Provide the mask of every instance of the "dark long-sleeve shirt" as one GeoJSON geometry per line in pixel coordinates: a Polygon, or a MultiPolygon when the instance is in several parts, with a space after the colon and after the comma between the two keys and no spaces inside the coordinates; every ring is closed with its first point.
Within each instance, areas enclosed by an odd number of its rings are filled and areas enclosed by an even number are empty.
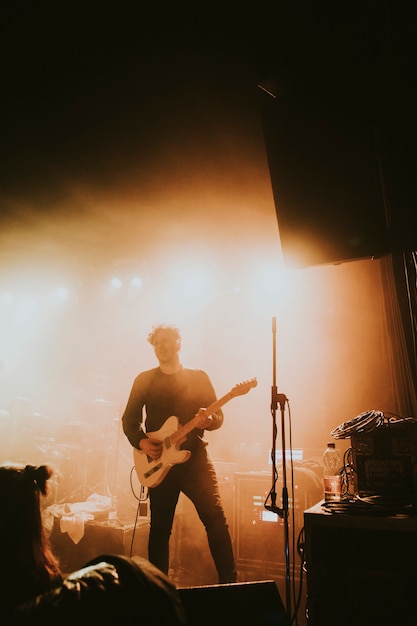
{"type": "MultiPolygon", "coordinates": [[[[185,368],[174,374],[164,374],[158,367],[142,372],[135,378],[122,419],[123,430],[132,446],[138,448],[140,442],[148,433],[158,431],[169,417],[176,416],[180,425],[186,424],[193,418],[200,408],[208,408],[216,399],[215,391],[207,374],[201,370],[185,368]]],[[[204,438],[204,431],[200,429],[194,429],[188,435],[186,440],[181,447],[191,450],[198,445],[206,445],[204,438]]],[[[212,415],[213,421],[209,430],[215,430],[223,424],[223,412],[219,409],[212,415]]]]}

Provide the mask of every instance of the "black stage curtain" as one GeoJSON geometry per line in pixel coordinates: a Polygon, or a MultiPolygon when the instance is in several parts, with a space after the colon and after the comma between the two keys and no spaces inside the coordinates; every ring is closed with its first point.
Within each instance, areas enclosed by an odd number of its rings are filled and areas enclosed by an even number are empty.
{"type": "Polygon", "coordinates": [[[398,407],[398,413],[402,416],[410,416],[417,417],[417,295],[417,252],[395,253],[383,258],[381,265],[387,316],[387,324],[390,336],[391,354],[398,407]]]}

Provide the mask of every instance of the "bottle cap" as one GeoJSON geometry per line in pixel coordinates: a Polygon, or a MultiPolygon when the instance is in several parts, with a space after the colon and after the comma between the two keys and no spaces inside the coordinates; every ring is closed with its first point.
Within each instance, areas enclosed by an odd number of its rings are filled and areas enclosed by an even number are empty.
{"type": "Polygon", "coordinates": [[[335,443],[333,442],[328,442],[327,445],[327,447],[333,448],[335,447],[335,443]]]}

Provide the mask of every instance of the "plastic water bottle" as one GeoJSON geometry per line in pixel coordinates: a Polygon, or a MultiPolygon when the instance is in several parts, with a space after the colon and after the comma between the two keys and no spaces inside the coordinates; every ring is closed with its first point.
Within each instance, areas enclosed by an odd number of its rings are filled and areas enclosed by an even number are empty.
{"type": "Polygon", "coordinates": [[[323,466],[324,488],[324,497],[325,501],[341,501],[341,476],[340,472],[341,466],[341,460],[339,452],[336,447],[334,442],[329,442],[323,454],[323,466]]]}

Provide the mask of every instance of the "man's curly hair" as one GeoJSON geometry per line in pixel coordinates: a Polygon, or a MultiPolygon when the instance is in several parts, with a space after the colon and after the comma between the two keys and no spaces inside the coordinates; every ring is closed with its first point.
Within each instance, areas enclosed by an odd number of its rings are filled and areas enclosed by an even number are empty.
{"type": "Polygon", "coordinates": [[[178,327],[171,325],[164,324],[160,324],[153,327],[151,332],[149,333],[147,338],[149,343],[154,347],[157,334],[161,331],[167,331],[172,334],[176,341],[178,346],[181,346],[181,335],[178,327]]]}

